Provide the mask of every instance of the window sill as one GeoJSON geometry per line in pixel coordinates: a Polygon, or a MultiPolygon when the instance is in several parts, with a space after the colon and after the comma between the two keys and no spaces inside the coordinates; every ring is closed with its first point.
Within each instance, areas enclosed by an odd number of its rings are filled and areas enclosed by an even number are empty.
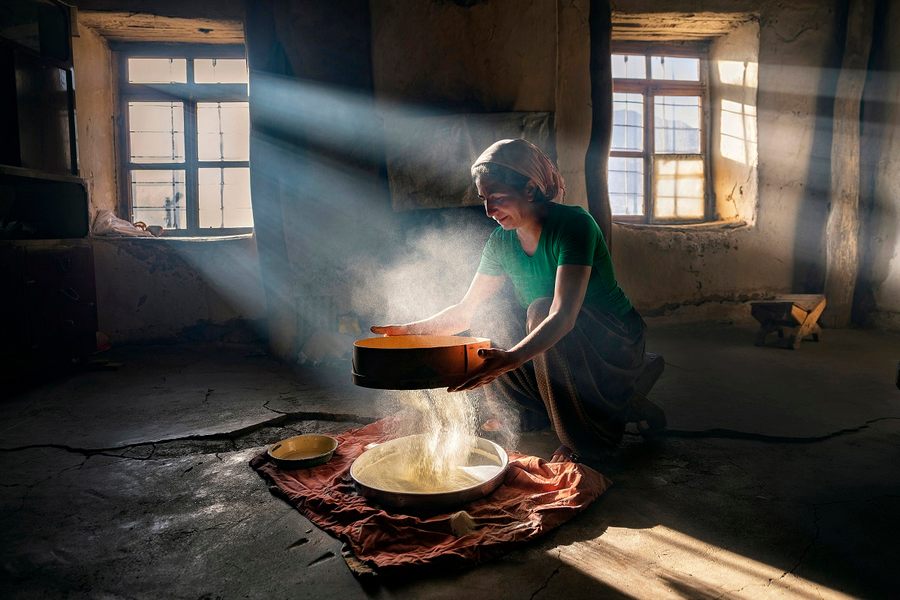
{"type": "Polygon", "coordinates": [[[191,243],[201,243],[220,242],[251,239],[255,236],[253,232],[245,233],[224,235],[206,236],[184,236],[164,235],[159,237],[147,236],[128,236],[124,235],[116,236],[109,235],[91,236],[91,240],[120,241],[134,241],[140,243],[168,242],[191,243]]]}
{"type": "Polygon", "coordinates": [[[748,228],[749,224],[745,221],[740,219],[712,221],[693,223],[679,223],[675,224],[655,223],[638,223],[625,221],[621,222],[613,219],[613,224],[619,227],[636,230],[659,230],[681,232],[722,231],[736,230],[748,228]]]}

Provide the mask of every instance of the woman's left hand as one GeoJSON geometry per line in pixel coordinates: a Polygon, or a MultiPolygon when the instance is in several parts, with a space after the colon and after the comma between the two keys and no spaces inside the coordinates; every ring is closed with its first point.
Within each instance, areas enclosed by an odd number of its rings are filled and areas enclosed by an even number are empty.
{"type": "Polygon", "coordinates": [[[475,388],[489,383],[504,373],[518,368],[521,364],[513,353],[499,348],[483,348],[478,351],[479,357],[484,358],[484,362],[475,374],[465,381],[453,387],[448,388],[449,392],[463,391],[475,388]]]}

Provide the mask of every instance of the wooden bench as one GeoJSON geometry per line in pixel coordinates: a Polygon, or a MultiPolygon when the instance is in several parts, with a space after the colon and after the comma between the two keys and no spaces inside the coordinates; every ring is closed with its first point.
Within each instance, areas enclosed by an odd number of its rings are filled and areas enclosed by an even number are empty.
{"type": "Polygon", "coordinates": [[[777,333],[779,347],[797,349],[804,339],[810,338],[818,342],[821,329],[817,322],[826,305],[825,295],[815,294],[780,295],[772,300],[751,302],[751,314],[761,324],[755,342],[757,346],[764,346],[770,333],[777,333]]]}

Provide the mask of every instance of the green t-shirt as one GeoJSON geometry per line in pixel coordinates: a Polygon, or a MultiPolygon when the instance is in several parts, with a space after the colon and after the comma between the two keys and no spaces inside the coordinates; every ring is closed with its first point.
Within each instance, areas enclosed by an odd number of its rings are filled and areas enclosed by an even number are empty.
{"type": "Polygon", "coordinates": [[[584,304],[622,317],[632,309],[632,305],[617,283],[610,255],[601,231],[593,217],[581,207],[551,203],[534,256],[529,256],[524,252],[514,229],[507,231],[499,227],[492,233],[484,248],[478,272],[490,275],[508,275],[513,285],[520,303],[524,308],[540,297],[553,297],[557,266],[563,265],[588,265],[592,268],[584,304]]]}

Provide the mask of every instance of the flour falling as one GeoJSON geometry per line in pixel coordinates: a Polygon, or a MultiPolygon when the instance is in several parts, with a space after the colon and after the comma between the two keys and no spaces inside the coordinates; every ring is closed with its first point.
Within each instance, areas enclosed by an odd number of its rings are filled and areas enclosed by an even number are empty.
{"type": "Polygon", "coordinates": [[[467,464],[468,457],[475,444],[475,419],[474,408],[466,392],[451,393],[439,390],[420,390],[405,393],[406,404],[418,417],[420,424],[415,433],[422,433],[420,448],[417,449],[417,455],[409,457],[413,477],[422,485],[430,487],[439,486],[461,467],[467,464]]]}
{"type": "Polygon", "coordinates": [[[449,393],[444,390],[416,390],[397,393],[405,411],[398,433],[403,437],[373,449],[360,468],[358,476],[365,479],[368,484],[382,489],[400,492],[434,493],[457,490],[479,484],[500,472],[503,467],[498,457],[479,448],[477,443],[474,405],[466,392],[449,393]]]}

